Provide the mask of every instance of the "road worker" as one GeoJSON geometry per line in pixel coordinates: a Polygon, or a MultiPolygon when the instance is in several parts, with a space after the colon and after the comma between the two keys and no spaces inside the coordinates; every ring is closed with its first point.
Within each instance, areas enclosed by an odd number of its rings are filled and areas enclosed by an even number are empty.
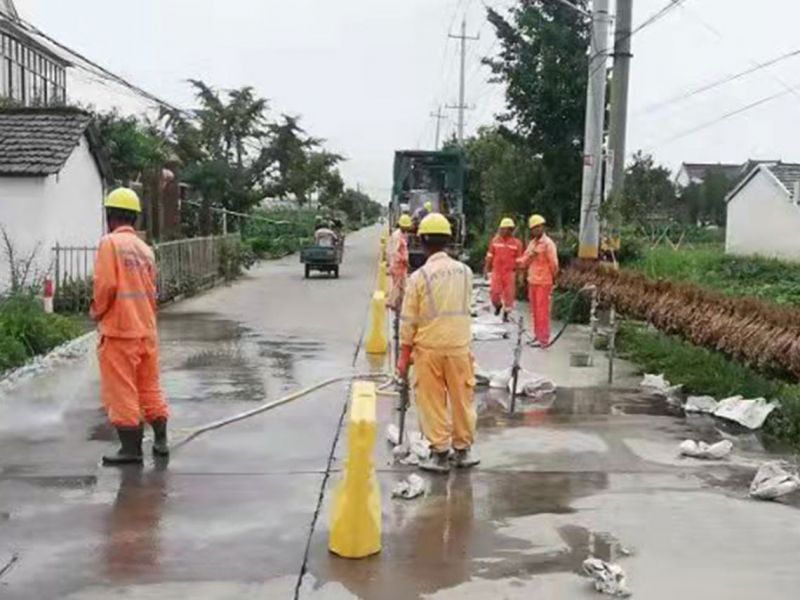
{"type": "Polygon", "coordinates": [[[392,279],[392,286],[388,297],[387,305],[394,310],[399,310],[402,305],[402,300],[409,268],[409,255],[407,235],[414,226],[410,215],[402,214],[398,220],[398,226],[390,238],[388,247],[389,273],[392,279]]]}
{"type": "Polygon", "coordinates": [[[421,243],[427,257],[426,264],[409,277],[403,304],[400,335],[401,350],[398,362],[398,373],[406,378],[412,359],[415,366],[416,380],[416,398],[423,434],[431,443],[433,455],[419,466],[425,470],[442,473],[450,471],[450,451],[454,449],[454,459],[456,467],[469,468],[480,463],[471,450],[474,440],[476,421],[474,402],[474,371],[471,350],[471,318],[472,272],[466,265],[451,258],[445,251],[452,238],[452,227],[445,216],[435,213],[425,218],[419,226],[421,243]]]}
{"type": "Polygon", "coordinates": [[[508,322],[510,313],[514,308],[516,297],[516,284],[517,260],[523,256],[523,243],[514,236],[515,222],[510,218],[503,218],[500,224],[498,233],[490,243],[486,257],[484,269],[485,277],[490,280],[490,289],[491,301],[495,309],[495,315],[499,315],[502,310],[504,322],[508,322]]]}
{"type": "Polygon", "coordinates": [[[417,209],[414,214],[413,219],[414,223],[418,228],[422,221],[426,217],[434,212],[434,207],[432,201],[426,201],[423,206],[417,209]]]}
{"type": "Polygon", "coordinates": [[[118,452],[102,458],[105,465],[142,463],[143,421],[151,425],[154,435],[153,453],[157,456],[168,456],[167,429],[168,409],[160,386],[158,344],[156,324],[157,295],[154,253],[136,234],[134,226],[142,207],[136,192],[126,188],[119,188],[110,193],[105,202],[106,217],[109,233],[100,240],[94,275],[94,293],[90,313],[98,325],[99,335],[98,355],[100,368],[102,401],[110,422],[116,429],[121,446],[118,452]]]}
{"type": "Polygon", "coordinates": [[[551,337],[550,315],[553,289],[559,270],[559,265],[556,244],[545,232],[546,220],[540,215],[532,215],[529,221],[529,225],[531,233],[531,241],[524,254],[517,262],[520,267],[528,269],[528,290],[534,337],[533,346],[545,348],[549,346],[551,337]]]}

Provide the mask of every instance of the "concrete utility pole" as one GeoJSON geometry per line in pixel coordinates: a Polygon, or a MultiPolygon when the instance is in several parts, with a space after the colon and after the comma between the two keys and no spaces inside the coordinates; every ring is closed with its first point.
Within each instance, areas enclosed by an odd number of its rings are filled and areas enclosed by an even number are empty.
{"type": "Polygon", "coordinates": [[[450,38],[461,40],[460,63],[460,77],[459,102],[457,106],[448,105],[447,108],[459,110],[458,125],[458,137],[459,145],[463,147],[464,135],[465,111],[469,108],[466,104],[466,92],[465,88],[466,84],[465,78],[466,72],[466,45],[467,41],[475,41],[479,39],[479,36],[467,36],[466,31],[467,25],[465,17],[462,22],[460,35],[449,34],[450,38]]]}
{"type": "Polygon", "coordinates": [[[599,211],[602,199],[603,159],[603,147],[605,123],[607,76],[606,70],[608,53],[609,15],[609,0],[594,0],[587,97],[583,176],[579,249],[579,258],[595,260],[599,257],[600,231],[599,211]]]}
{"type": "Polygon", "coordinates": [[[438,108],[436,113],[431,113],[430,116],[436,120],[435,148],[436,151],[438,151],[440,146],[441,122],[446,118],[442,112],[442,106],[438,107],[438,108]]]}
{"type": "MultiPolygon", "coordinates": [[[[611,169],[607,185],[610,189],[611,199],[621,193],[624,185],[626,152],[626,145],[630,67],[632,57],[631,50],[631,38],[633,5],[633,0],[617,0],[616,8],[614,59],[611,99],[609,146],[611,169]]],[[[618,233],[620,223],[613,223],[613,229],[618,233]]]]}

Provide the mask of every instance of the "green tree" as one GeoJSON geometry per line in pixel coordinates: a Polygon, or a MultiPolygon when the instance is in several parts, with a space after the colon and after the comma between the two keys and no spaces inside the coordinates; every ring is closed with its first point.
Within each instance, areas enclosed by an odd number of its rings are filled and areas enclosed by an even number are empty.
{"type": "Polygon", "coordinates": [[[643,226],[657,222],[672,222],[684,220],[684,213],[677,199],[676,192],[669,169],[656,165],[652,156],[638,152],[626,170],[625,187],[617,205],[610,206],[608,210],[618,210],[625,223],[643,226]]]}
{"type": "Polygon", "coordinates": [[[114,178],[123,183],[142,179],[147,172],[162,167],[172,154],[167,141],[154,126],[144,123],[133,117],[123,117],[116,111],[94,114],[94,122],[101,145],[110,161],[110,165],[114,178]]]}
{"type": "Polygon", "coordinates": [[[707,173],[702,183],[693,183],[681,191],[680,200],[685,209],[688,221],[695,225],[713,225],[722,226],[726,225],[727,210],[726,199],[736,182],[730,180],[723,170],[712,168],[707,173]]]}
{"type": "MultiPolygon", "coordinates": [[[[484,60],[494,74],[494,81],[505,85],[507,112],[499,119],[517,134],[528,155],[535,157],[539,164],[536,189],[530,189],[530,207],[541,207],[541,211],[559,226],[565,223],[574,223],[579,219],[587,73],[587,48],[589,44],[589,24],[587,19],[576,11],[560,3],[547,0],[521,0],[505,16],[493,9],[488,9],[488,19],[495,29],[501,48],[498,56],[484,60]]],[[[587,0],[577,0],[576,4],[585,9],[587,0]]]]}

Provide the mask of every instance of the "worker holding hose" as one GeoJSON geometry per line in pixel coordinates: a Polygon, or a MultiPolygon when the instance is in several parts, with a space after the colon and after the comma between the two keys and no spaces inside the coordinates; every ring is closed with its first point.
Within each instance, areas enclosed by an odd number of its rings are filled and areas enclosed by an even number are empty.
{"type": "Polygon", "coordinates": [[[550,345],[551,333],[551,314],[552,292],[559,270],[559,264],[556,244],[545,232],[546,220],[540,215],[532,215],[529,221],[529,225],[531,233],[531,241],[525,253],[517,262],[520,267],[528,269],[528,282],[529,298],[534,337],[533,346],[546,348],[550,345]]]}
{"type": "Polygon", "coordinates": [[[514,236],[515,222],[510,218],[503,218],[500,224],[498,233],[490,243],[485,261],[484,272],[486,278],[490,280],[490,289],[491,301],[495,309],[495,315],[500,315],[502,310],[504,322],[508,322],[510,313],[514,307],[516,299],[516,284],[517,260],[523,255],[523,246],[521,241],[514,236]]]}
{"type": "Polygon", "coordinates": [[[421,222],[418,231],[427,259],[427,263],[408,279],[401,317],[401,350],[397,367],[401,377],[406,378],[413,358],[416,376],[416,399],[423,433],[432,445],[432,455],[420,465],[422,469],[446,474],[450,469],[450,450],[454,450],[455,466],[462,468],[472,467],[480,463],[471,450],[475,437],[476,415],[474,404],[474,372],[471,351],[471,320],[472,272],[468,266],[451,258],[445,251],[451,240],[452,228],[444,214],[432,213],[421,222]]]}
{"type": "Polygon", "coordinates": [[[163,456],[168,455],[167,432],[168,409],[160,386],[158,344],[156,325],[157,291],[154,252],[136,234],[134,226],[141,210],[140,200],[134,190],[119,188],[110,193],[104,203],[109,233],[100,241],[94,273],[94,293],[90,313],[98,325],[99,335],[98,355],[101,379],[101,397],[110,422],[116,429],[121,447],[116,453],[102,457],[105,465],[142,464],[143,421],[151,425],[154,433],[153,454],[163,456]]]}
{"type": "Polygon", "coordinates": [[[392,284],[387,304],[391,308],[396,311],[401,308],[409,267],[409,254],[407,236],[413,227],[413,223],[410,215],[404,214],[399,217],[397,229],[393,232],[389,242],[388,254],[389,262],[389,273],[392,279],[392,284]]]}

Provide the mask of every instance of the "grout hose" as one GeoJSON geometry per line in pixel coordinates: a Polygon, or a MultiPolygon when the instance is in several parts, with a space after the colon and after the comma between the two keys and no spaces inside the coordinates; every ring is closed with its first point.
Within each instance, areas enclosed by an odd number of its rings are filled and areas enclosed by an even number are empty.
{"type": "Polygon", "coordinates": [[[182,447],[201,435],[253,417],[309,395],[314,392],[337,383],[358,379],[365,380],[384,380],[389,376],[382,373],[369,373],[371,374],[348,375],[328,379],[283,397],[275,401],[263,404],[253,409],[202,426],[189,431],[186,437],[170,446],[173,451],[182,447]]]}

